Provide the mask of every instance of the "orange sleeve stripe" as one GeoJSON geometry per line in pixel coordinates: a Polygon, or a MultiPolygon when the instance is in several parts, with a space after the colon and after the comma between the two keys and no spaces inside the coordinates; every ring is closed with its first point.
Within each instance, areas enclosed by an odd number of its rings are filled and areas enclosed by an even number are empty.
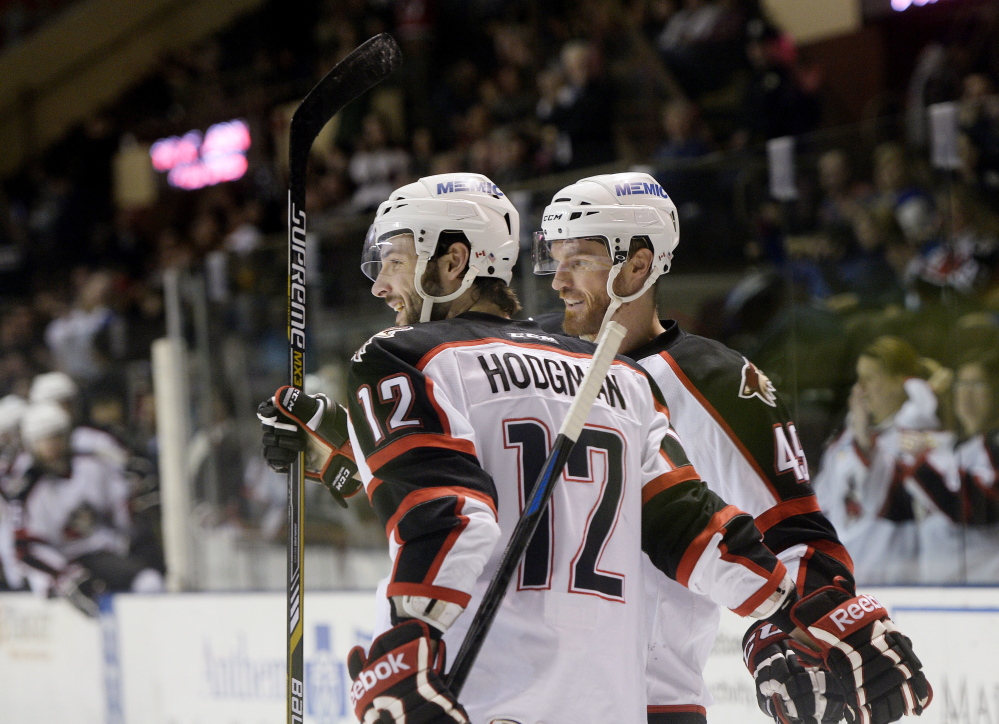
{"type": "Polygon", "coordinates": [[[387,596],[421,596],[457,604],[463,607],[467,607],[472,595],[453,589],[418,583],[390,583],[387,588],[387,596]]]}
{"type": "Polygon", "coordinates": [[[693,467],[688,465],[672,470],[657,477],[645,485],[642,490],[642,505],[647,504],[650,500],[661,492],[683,482],[692,481],[699,481],[700,479],[696,471],[693,467]]]}
{"type": "Polygon", "coordinates": [[[454,438],[446,435],[426,433],[413,433],[400,438],[368,456],[367,461],[370,470],[374,473],[384,465],[393,459],[412,449],[420,447],[446,449],[462,452],[477,457],[474,444],[469,440],[461,438],[454,438]]]}
{"type": "Polygon", "coordinates": [[[497,513],[495,503],[490,497],[481,492],[462,487],[445,487],[421,488],[410,493],[403,499],[396,511],[386,523],[386,535],[391,537],[400,519],[412,508],[422,503],[439,498],[455,496],[460,499],[466,497],[475,499],[487,505],[496,517],[497,513]]]}
{"type": "Polygon", "coordinates": [[[690,713],[696,713],[706,717],[706,707],[695,705],[647,705],[647,714],[690,713]]]}
{"type": "Polygon", "coordinates": [[[778,523],[796,515],[821,512],[818,502],[814,494],[802,497],[783,501],[764,512],[756,518],[756,526],[764,533],[778,523]]]}
{"type": "Polygon", "coordinates": [[[773,594],[784,577],[787,573],[786,568],[782,562],[778,560],[777,565],[764,584],[758,591],[747,599],[742,605],[735,609],[732,609],[735,614],[742,616],[746,616],[754,611],[768,598],[773,594]]]}
{"type": "Polygon", "coordinates": [[[684,586],[688,585],[690,575],[713,536],[722,531],[727,523],[734,517],[744,513],[739,508],[729,505],[713,515],[707,526],[702,531],[691,543],[684,554],[678,567],[676,580],[684,586]]]}
{"type": "Polygon", "coordinates": [[[846,549],[842,544],[822,539],[811,541],[807,544],[812,548],[828,555],[846,566],[851,573],[854,571],[854,564],[851,557],[846,549]]]}

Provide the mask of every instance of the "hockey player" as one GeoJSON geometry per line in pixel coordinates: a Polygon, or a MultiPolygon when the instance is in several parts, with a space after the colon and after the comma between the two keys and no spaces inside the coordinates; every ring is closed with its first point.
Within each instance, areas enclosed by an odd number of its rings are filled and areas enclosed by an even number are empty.
{"type": "MultiPolygon", "coordinates": [[[[547,329],[590,338],[611,318],[629,328],[622,350],[647,369],[664,393],[675,429],[688,443],[689,460],[718,495],[754,516],[768,546],[785,563],[798,588],[790,616],[800,626],[864,599],[855,597],[851,561],[816,502],[793,420],[766,375],[741,355],[716,342],[683,332],[673,320],[659,320],[655,301],[656,281],[669,267],[679,236],[676,209],[663,188],[647,173],[627,173],[586,178],[559,191],[543,214],[542,230],[535,238],[535,272],[555,274],[552,285],[565,303],[565,312],[541,324],[547,329]]],[[[897,633],[882,607],[865,624],[852,633],[854,645],[862,647],[865,664],[856,670],[828,649],[829,642],[805,635],[805,646],[764,621],[751,627],[744,640],[745,659],[756,680],[760,709],[781,722],[835,722],[845,716],[867,722],[891,722],[905,713],[920,713],[931,695],[906,638],[897,633]],[[843,695],[829,667],[842,678],[849,692],[843,695]]],[[[706,597],[684,589],[651,568],[647,575],[651,633],[648,672],[649,724],[703,724],[710,699],[701,676],[717,630],[718,606],[706,597]]]]}
{"type": "MultiPolygon", "coordinates": [[[[71,448],[74,453],[81,454],[96,455],[122,470],[126,469],[131,453],[116,437],[103,430],[86,425],[76,425],[71,433],[71,448]]],[[[63,372],[55,371],[37,375],[32,381],[29,396],[30,403],[54,402],[63,407],[75,421],[78,416],[79,387],[71,377],[63,372]]]]}
{"type": "MultiPolygon", "coordinates": [[[[642,550],[663,570],[689,588],[745,615],[773,616],[794,587],[781,563],[766,550],[750,517],[711,494],[688,462],[655,387],[644,372],[624,359],[616,361],[554,497],[473,669],[459,705],[441,682],[443,642],[460,643],[471,618],[461,611],[476,607],[512,528],[572,398],[593,347],[584,341],[543,333],[536,324],[509,319],[519,306],[508,286],[518,249],[517,211],[485,176],[451,174],[426,178],[397,190],[379,209],[365,245],[364,268],[374,282],[372,290],[397,312],[397,325],[374,336],[354,354],[350,372],[350,440],[367,493],[389,536],[393,570],[383,590],[380,633],[367,654],[355,649],[350,658],[355,709],[361,721],[430,722],[644,722],[646,718],[645,647],[642,550]]],[[[267,457],[275,465],[290,463],[297,425],[327,451],[323,462],[306,462],[313,476],[330,478],[330,442],[341,450],[343,417],[326,400],[283,387],[262,409],[267,457]]]]}
{"type": "Polygon", "coordinates": [[[96,615],[96,597],[103,592],[127,591],[154,592],[163,590],[162,575],[141,558],[130,555],[130,514],[128,508],[128,484],[119,471],[95,456],[73,454],[70,448],[71,421],[67,412],[54,402],[29,405],[21,421],[21,437],[25,449],[4,481],[2,490],[15,530],[18,557],[32,590],[42,594],[65,596],[88,615],[96,615]]]}

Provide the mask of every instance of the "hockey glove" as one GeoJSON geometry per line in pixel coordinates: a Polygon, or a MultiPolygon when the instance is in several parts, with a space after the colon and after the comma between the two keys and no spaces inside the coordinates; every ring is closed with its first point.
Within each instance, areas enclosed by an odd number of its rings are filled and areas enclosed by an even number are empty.
{"type": "Polygon", "coordinates": [[[820,657],[770,623],[762,622],[753,625],[747,632],[743,641],[744,662],[756,681],[758,705],[763,712],[780,724],[831,724],[842,720],[844,713],[844,693],[837,677],[823,667],[820,657]]]}
{"type": "Polygon", "coordinates": [[[409,620],[390,629],[374,640],[367,655],[361,647],[354,647],[348,655],[347,664],[349,673],[353,681],[349,694],[358,721],[367,724],[390,722],[397,724],[467,724],[469,720],[464,709],[450,693],[442,678],[445,662],[445,650],[443,641],[438,642],[435,655],[429,627],[421,621],[409,620]]]}
{"type": "Polygon", "coordinates": [[[848,722],[864,724],[884,724],[898,720],[904,715],[919,715],[932,701],[932,689],[921,670],[922,665],[913,651],[910,639],[898,631],[886,610],[872,595],[853,596],[841,588],[829,586],[821,588],[779,612],[772,618],[785,630],[795,630],[795,637],[802,631],[830,671],[837,676],[845,689],[846,707],[844,714],[848,722]]]}
{"type": "Polygon", "coordinates": [[[360,489],[360,481],[356,478],[357,468],[347,430],[347,412],[342,406],[334,404],[323,394],[310,396],[293,387],[287,386],[278,389],[272,399],[263,402],[258,406],[257,415],[262,423],[264,456],[271,468],[277,472],[287,472],[298,453],[305,451],[305,476],[326,486],[338,504],[347,508],[346,500],[360,489]]]}

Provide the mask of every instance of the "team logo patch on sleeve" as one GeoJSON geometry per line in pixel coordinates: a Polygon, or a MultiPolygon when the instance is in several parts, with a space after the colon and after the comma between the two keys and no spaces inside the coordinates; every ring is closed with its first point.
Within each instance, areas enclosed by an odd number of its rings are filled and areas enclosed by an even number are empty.
{"type": "Polygon", "coordinates": [[[745,399],[756,397],[771,407],[776,407],[776,392],[774,386],[767,376],[752,363],[748,359],[744,358],[745,363],[742,369],[739,397],[745,399]]]}

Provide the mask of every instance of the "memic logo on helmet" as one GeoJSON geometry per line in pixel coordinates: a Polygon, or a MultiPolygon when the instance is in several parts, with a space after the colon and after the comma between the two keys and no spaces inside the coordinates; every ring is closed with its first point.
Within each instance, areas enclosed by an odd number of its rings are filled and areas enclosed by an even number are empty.
{"type": "Polygon", "coordinates": [[[653,195],[662,198],[670,198],[662,186],[657,183],[635,182],[620,184],[615,184],[614,188],[616,196],[629,195],[653,195]]]}
{"type": "Polygon", "coordinates": [[[503,193],[497,185],[487,180],[481,180],[469,178],[437,183],[436,190],[437,195],[461,192],[480,192],[499,197],[503,197],[503,193]]]}

